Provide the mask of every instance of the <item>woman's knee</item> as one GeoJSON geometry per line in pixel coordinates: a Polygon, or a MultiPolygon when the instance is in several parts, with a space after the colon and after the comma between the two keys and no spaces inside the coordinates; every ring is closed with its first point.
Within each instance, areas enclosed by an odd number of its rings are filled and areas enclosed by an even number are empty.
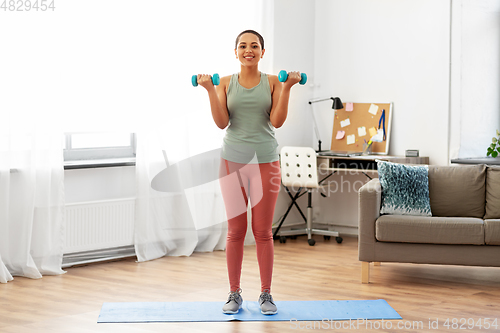
{"type": "Polygon", "coordinates": [[[271,241],[273,240],[272,227],[271,225],[267,226],[256,226],[256,224],[252,224],[252,231],[256,242],[266,242],[271,241]]]}
{"type": "Polygon", "coordinates": [[[247,224],[242,222],[230,221],[229,220],[228,227],[227,240],[236,241],[244,240],[246,236],[247,228],[247,224]]]}

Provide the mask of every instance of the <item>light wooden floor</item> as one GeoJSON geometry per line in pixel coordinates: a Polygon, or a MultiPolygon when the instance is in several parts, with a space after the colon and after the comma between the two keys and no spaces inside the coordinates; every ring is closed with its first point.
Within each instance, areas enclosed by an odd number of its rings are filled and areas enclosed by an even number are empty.
{"type": "MultiPolygon", "coordinates": [[[[16,277],[14,281],[0,285],[0,332],[5,333],[49,332],[53,333],[108,332],[271,332],[299,331],[296,323],[284,322],[170,323],[124,324],[97,324],[97,319],[103,302],[176,301],[225,301],[228,292],[224,252],[219,251],[212,253],[197,253],[189,257],[168,257],[144,263],[136,263],[132,259],[67,269],[67,274],[59,276],[47,276],[39,280],[16,277]]],[[[429,332],[446,331],[444,325],[446,320],[474,318],[474,322],[488,318],[497,318],[500,325],[500,268],[419,265],[382,263],[381,267],[371,267],[371,284],[360,284],[361,265],[357,258],[357,239],[346,237],[341,245],[318,236],[315,247],[309,246],[304,236],[283,244],[275,241],[275,269],[272,294],[275,300],[340,300],[385,299],[404,319],[391,322],[393,330],[381,329],[382,321],[372,322],[374,328],[367,331],[365,324],[356,329],[346,323],[345,329],[323,324],[322,329],[340,332],[429,332]],[[439,320],[439,330],[429,329],[429,321],[439,320]],[[412,329],[413,321],[423,323],[423,327],[412,329]],[[406,325],[408,329],[398,329],[397,324],[406,325]]],[[[258,300],[260,284],[254,246],[246,246],[242,280],[243,295],[245,300],[258,300]]],[[[319,323],[302,322],[303,327],[320,329],[319,323]]],[[[459,331],[496,332],[500,329],[468,329],[459,331]]]]}

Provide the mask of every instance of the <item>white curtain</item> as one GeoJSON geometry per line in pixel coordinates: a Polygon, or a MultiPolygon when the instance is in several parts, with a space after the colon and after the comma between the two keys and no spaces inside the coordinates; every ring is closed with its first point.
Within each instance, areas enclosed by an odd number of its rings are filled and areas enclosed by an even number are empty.
{"type": "MultiPolygon", "coordinates": [[[[187,149],[184,153],[185,159],[175,162],[174,158],[165,158],[173,145],[165,142],[160,133],[152,131],[148,133],[138,132],[138,146],[136,168],[137,190],[135,236],[135,243],[136,253],[139,261],[154,259],[166,255],[176,256],[181,255],[189,255],[196,251],[206,252],[224,248],[226,229],[224,206],[217,179],[219,159],[218,150],[192,157],[187,149]]],[[[177,140],[173,140],[175,145],[185,149],[188,148],[177,140]]]]}
{"type": "MultiPolygon", "coordinates": [[[[65,273],[61,268],[64,240],[63,218],[64,214],[64,177],[62,148],[62,134],[53,132],[49,133],[44,133],[37,129],[25,130],[18,130],[14,133],[10,130],[8,114],[2,120],[0,140],[0,282],[5,283],[13,279],[13,275],[37,279],[45,275],[53,275],[65,273]]],[[[23,120],[23,128],[28,123],[23,120]]]]}
{"type": "Polygon", "coordinates": [[[59,107],[59,88],[69,82],[62,82],[58,65],[61,55],[60,48],[61,44],[57,37],[61,28],[51,15],[33,15],[2,10],[0,17],[0,31],[9,33],[0,33],[0,44],[2,48],[0,55],[0,153],[0,282],[4,283],[12,280],[13,276],[22,276],[30,278],[40,278],[44,275],[63,274],[61,267],[64,242],[64,194],[63,139],[59,121],[63,112],[72,112],[69,106],[59,107]]]}
{"type": "Polygon", "coordinates": [[[452,59],[451,76],[450,152],[450,158],[486,157],[487,148],[491,143],[492,137],[496,136],[496,130],[500,128],[500,31],[500,2],[496,0],[458,0],[452,2],[452,25],[451,30],[452,42],[451,55],[452,59]]]}

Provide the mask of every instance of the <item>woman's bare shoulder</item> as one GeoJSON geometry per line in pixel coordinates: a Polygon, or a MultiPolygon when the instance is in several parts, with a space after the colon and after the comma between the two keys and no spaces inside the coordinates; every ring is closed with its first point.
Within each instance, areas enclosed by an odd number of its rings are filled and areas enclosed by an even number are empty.
{"type": "Polygon", "coordinates": [[[224,76],[220,78],[220,82],[223,83],[229,83],[232,76],[233,75],[227,75],[229,76],[224,76]]]}
{"type": "Polygon", "coordinates": [[[281,86],[281,81],[280,83],[277,75],[268,74],[268,78],[271,91],[271,93],[274,93],[275,89],[279,89],[281,86]]]}
{"type": "Polygon", "coordinates": [[[227,89],[227,88],[229,85],[231,77],[231,75],[227,76],[225,76],[220,78],[220,82],[219,87],[223,89],[225,92],[227,89]]]}
{"type": "Polygon", "coordinates": [[[277,75],[269,74],[267,74],[270,82],[271,83],[275,84],[276,83],[280,83],[277,75]]]}

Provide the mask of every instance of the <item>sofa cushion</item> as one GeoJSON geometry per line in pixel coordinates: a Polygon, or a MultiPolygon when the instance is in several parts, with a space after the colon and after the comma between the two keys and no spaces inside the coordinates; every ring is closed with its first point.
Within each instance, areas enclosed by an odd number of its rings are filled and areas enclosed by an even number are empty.
{"type": "Polygon", "coordinates": [[[483,164],[473,166],[429,166],[429,189],[430,203],[433,216],[452,217],[470,217],[483,218],[485,213],[485,190],[486,168],[483,164]]]}
{"type": "Polygon", "coordinates": [[[486,173],[486,194],[485,219],[500,219],[500,167],[494,167],[488,166],[486,173]]]}
{"type": "Polygon", "coordinates": [[[382,215],[376,220],[376,240],[384,242],[426,243],[433,244],[461,244],[484,245],[485,241],[484,236],[484,223],[482,219],[474,218],[438,217],[410,216],[382,215]]]}
{"type": "Polygon", "coordinates": [[[416,215],[431,216],[431,208],[429,199],[428,178],[428,165],[414,166],[399,164],[383,161],[378,161],[377,165],[379,178],[381,184],[382,190],[381,214],[416,215]]]}
{"type": "Polygon", "coordinates": [[[500,219],[489,219],[485,220],[485,244],[490,245],[500,245],[500,219]]]}

